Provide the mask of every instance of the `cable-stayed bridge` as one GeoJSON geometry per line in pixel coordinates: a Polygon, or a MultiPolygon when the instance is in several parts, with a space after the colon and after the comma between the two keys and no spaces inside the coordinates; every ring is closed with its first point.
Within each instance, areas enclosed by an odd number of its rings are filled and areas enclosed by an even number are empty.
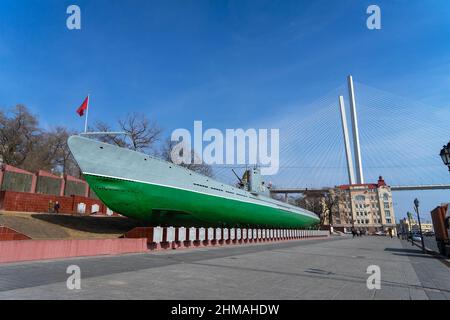
{"type": "MultiPolygon", "coordinates": [[[[380,174],[394,191],[450,189],[450,176],[439,155],[440,148],[449,141],[448,123],[450,123],[450,108],[432,106],[425,103],[402,97],[355,81],[355,95],[357,110],[362,167],[364,174],[365,182],[376,182],[380,174]]],[[[350,100],[346,82],[310,104],[282,109],[270,119],[263,119],[256,125],[262,128],[280,128],[279,170],[276,175],[266,177],[266,181],[273,185],[272,191],[276,193],[298,193],[307,190],[315,190],[349,183],[348,169],[338,96],[343,95],[348,108],[350,100]]],[[[235,182],[230,168],[243,172],[245,165],[214,165],[213,169],[216,177],[229,183],[235,182]]],[[[350,149],[354,151],[354,140],[350,139],[350,149]]],[[[350,117],[346,119],[351,123],[350,117]]]]}

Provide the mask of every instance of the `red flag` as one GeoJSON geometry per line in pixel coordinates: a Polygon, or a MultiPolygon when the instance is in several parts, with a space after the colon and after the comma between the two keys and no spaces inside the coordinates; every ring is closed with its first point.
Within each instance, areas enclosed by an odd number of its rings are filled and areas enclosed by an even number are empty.
{"type": "Polygon", "coordinates": [[[76,111],[79,115],[79,116],[83,116],[84,115],[84,111],[88,109],[89,96],[87,96],[82,104],[76,111]]]}

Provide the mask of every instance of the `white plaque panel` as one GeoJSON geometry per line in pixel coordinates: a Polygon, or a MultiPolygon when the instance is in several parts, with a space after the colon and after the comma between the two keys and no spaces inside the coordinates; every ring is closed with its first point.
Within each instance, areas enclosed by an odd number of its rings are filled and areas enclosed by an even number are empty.
{"type": "Polygon", "coordinates": [[[214,228],[208,228],[207,230],[208,240],[214,240],[214,228]]]}
{"type": "Polygon", "coordinates": [[[222,238],[222,229],[220,228],[216,228],[216,240],[221,240],[222,238]]]}
{"type": "Polygon", "coordinates": [[[163,231],[161,227],[154,227],[153,230],[153,242],[158,243],[160,243],[162,241],[163,231]]]}
{"type": "Polygon", "coordinates": [[[196,239],[196,229],[195,227],[191,227],[190,229],[189,227],[189,241],[195,241],[196,239]]]}
{"type": "Polygon", "coordinates": [[[199,229],[199,239],[200,241],[204,241],[205,239],[205,227],[204,229],[203,227],[199,229]]]}
{"type": "Polygon", "coordinates": [[[178,237],[178,241],[185,241],[186,239],[186,228],[184,227],[179,227],[178,229],[177,227],[178,237]]]}
{"type": "Polygon", "coordinates": [[[229,230],[228,228],[224,228],[223,231],[223,240],[228,240],[229,238],[229,230]]]}
{"type": "Polygon", "coordinates": [[[169,242],[173,242],[175,239],[175,228],[173,227],[167,227],[166,230],[166,241],[169,242]]]}
{"type": "Polygon", "coordinates": [[[231,228],[230,231],[230,240],[235,240],[236,236],[236,230],[235,228],[231,228]]]}

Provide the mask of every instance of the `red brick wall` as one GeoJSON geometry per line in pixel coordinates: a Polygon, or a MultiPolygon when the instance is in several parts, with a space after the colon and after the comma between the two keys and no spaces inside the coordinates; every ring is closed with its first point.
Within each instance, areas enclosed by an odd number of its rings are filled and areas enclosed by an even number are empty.
{"type": "Polygon", "coordinates": [[[77,207],[79,203],[84,203],[86,206],[86,215],[91,214],[91,209],[94,204],[99,205],[99,213],[106,214],[106,206],[99,200],[94,199],[81,196],[61,196],[42,194],[8,191],[0,191],[0,209],[7,211],[41,212],[49,212],[49,201],[53,202],[58,201],[60,205],[60,213],[77,213],[77,207]]]}

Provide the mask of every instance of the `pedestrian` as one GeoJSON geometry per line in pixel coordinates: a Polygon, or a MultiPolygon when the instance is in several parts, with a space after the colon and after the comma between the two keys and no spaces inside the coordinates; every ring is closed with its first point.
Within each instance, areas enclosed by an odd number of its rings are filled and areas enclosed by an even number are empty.
{"type": "Polygon", "coordinates": [[[353,228],[352,227],[351,232],[354,239],[356,235],[356,232],[355,228],[353,228]]]}
{"type": "Polygon", "coordinates": [[[54,209],[54,205],[52,201],[53,200],[50,200],[48,206],[48,212],[51,213],[52,213],[54,209]]]}
{"type": "Polygon", "coordinates": [[[393,237],[393,233],[392,228],[388,228],[390,229],[388,230],[391,240],[393,237]]]}
{"type": "Polygon", "coordinates": [[[58,201],[56,201],[54,207],[54,212],[58,214],[59,213],[60,205],[58,201]]]}

